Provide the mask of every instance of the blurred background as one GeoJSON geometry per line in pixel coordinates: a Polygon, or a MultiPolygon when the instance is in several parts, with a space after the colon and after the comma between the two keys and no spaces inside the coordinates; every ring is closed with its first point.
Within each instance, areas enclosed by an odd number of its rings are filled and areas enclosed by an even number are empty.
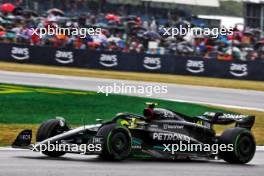
{"type": "Polygon", "coordinates": [[[251,61],[264,61],[264,41],[262,37],[263,31],[263,6],[262,1],[254,1],[192,0],[188,1],[180,0],[96,0],[49,0],[45,1],[37,0],[0,0],[1,7],[0,22],[0,43],[13,43],[29,45],[48,46],[56,48],[66,48],[85,49],[101,51],[115,51],[127,53],[140,53],[164,55],[168,54],[172,55],[189,56],[200,56],[207,59],[251,61]],[[46,26],[59,27],[74,27],[81,28],[98,27],[102,28],[102,35],[98,36],[87,36],[85,39],[78,36],[68,36],[62,35],[46,36],[40,39],[37,35],[32,35],[32,28],[48,27],[46,26]],[[203,28],[230,28],[234,31],[233,35],[221,35],[217,38],[212,38],[211,36],[195,35],[188,34],[184,36],[177,36],[174,38],[170,36],[163,36],[164,30],[161,28],[170,27],[189,26],[203,28]]]}

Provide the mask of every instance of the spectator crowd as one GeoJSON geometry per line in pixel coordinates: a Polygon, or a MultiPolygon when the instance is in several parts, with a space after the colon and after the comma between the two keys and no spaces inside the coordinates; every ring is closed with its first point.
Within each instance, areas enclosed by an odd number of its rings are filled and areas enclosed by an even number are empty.
{"type": "Polygon", "coordinates": [[[232,35],[223,35],[216,38],[209,36],[187,34],[187,35],[174,37],[164,34],[163,28],[166,27],[176,28],[182,26],[205,27],[201,24],[195,24],[193,18],[186,18],[175,16],[169,13],[166,19],[154,17],[148,17],[144,16],[119,13],[117,9],[115,13],[103,12],[98,13],[90,12],[81,13],[75,16],[69,15],[64,11],[57,9],[51,9],[42,14],[32,10],[27,10],[9,3],[5,3],[0,6],[1,11],[0,18],[0,42],[44,46],[49,46],[58,48],[65,47],[80,49],[85,49],[103,51],[111,51],[131,53],[164,54],[171,54],[185,56],[198,56],[207,59],[232,60],[253,61],[259,60],[264,62],[264,40],[261,39],[261,31],[257,29],[240,29],[234,26],[232,35]],[[77,35],[69,35],[59,34],[40,37],[34,34],[32,29],[47,28],[47,27],[58,28],[101,28],[101,34],[97,35],[89,35],[84,38],[77,35]]]}

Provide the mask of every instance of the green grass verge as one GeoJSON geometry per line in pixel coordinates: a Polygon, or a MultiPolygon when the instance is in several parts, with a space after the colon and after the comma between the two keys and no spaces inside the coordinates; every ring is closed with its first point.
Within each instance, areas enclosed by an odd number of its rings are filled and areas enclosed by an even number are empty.
{"type": "MultiPolygon", "coordinates": [[[[169,107],[169,108],[190,116],[200,115],[206,111],[218,111],[231,112],[231,110],[188,103],[184,103],[146,98],[135,97],[119,95],[114,95],[112,94],[107,97],[105,94],[98,94],[94,92],[78,91],[49,88],[27,86],[15,85],[0,84],[0,145],[10,145],[11,141],[13,141],[19,131],[26,128],[33,129],[34,133],[40,123],[48,119],[56,117],[64,117],[70,124],[77,125],[83,124],[83,120],[86,124],[95,123],[95,119],[100,118],[108,120],[115,116],[118,112],[129,112],[141,114],[143,109],[146,107],[145,102],[156,102],[160,104],[160,107],[169,107]]],[[[264,138],[261,129],[263,126],[263,118],[259,118],[257,128],[258,134],[257,143],[264,143],[264,138]]],[[[241,113],[238,110],[237,113],[241,113]]]]}
{"type": "Polygon", "coordinates": [[[79,124],[83,122],[83,120],[87,123],[93,123],[96,118],[110,119],[116,114],[120,112],[129,112],[141,114],[143,109],[146,107],[145,102],[150,101],[159,103],[161,107],[167,107],[188,115],[193,116],[201,114],[206,111],[219,111],[220,109],[188,103],[183,103],[146,98],[117,95],[112,94],[108,96],[104,94],[98,94],[94,92],[74,91],[60,89],[56,89],[22,86],[15,86],[0,84],[0,123],[35,124],[41,123],[44,120],[56,117],[63,117],[73,124],[79,124]]]}

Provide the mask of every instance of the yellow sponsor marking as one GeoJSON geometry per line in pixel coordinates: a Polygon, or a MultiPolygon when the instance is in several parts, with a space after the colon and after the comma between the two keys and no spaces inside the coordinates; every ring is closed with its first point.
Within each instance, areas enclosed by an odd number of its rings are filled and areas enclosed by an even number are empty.
{"type": "Polygon", "coordinates": [[[35,91],[44,93],[57,94],[76,94],[81,95],[96,94],[92,92],[87,92],[75,91],[59,90],[48,89],[42,88],[37,88],[33,90],[35,90],[35,91]]]}
{"type": "Polygon", "coordinates": [[[41,88],[38,88],[34,89],[35,91],[44,93],[57,94],[76,94],[80,95],[95,94],[92,92],[88,92],[72,91],[60,90],[56,90],[41,88]]]}
{"type": "Polygon", "coordinates": [[[201,125],[203,125],[203,121],[202,120],[198,120],[196,123],[196,124],[201,125]]]}
{"type": "Polygon", "coordinates": [[[47,89],[37,88],[33,90],[36,92],[46,93],[53,94],[64,94],[62,91],[49,89],[47,89]]]}
{"type": "Polygon", "coordinates": [[[0,89],[0,94],[8,94],[21,93],[30,92],[30,91],[15,89],[0,89]]]}
{"type": "Polygon", "coordinates": [[[25,88],[21,86],[17,86],[7,85],[1,85],[0,87],[7,88],[12,88],[19,89],[23,89],[25,88]]]}
{"type": "Polygon", "coordinates": [[[60,90],[44,88],[32,88],[20,86],[6,85],[0,85],[0,92],[1,94],[14,93],[20,93],[37,92],[43,93],[56,94],[72,94],[81,95],[96,94],[93,92],[88,92],[76,91],[64,90],[60,90]]]}

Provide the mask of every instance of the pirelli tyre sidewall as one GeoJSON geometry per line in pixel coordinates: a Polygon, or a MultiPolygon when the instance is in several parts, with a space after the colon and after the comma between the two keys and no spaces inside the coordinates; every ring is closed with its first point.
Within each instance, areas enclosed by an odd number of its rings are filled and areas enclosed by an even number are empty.
{"type": "MultiPolygon", "coordinates": [[[[70,128],[66,125],[68,124],[64,124],[64,126],[61,126],[61,121],[58,119],[51,119],[42,123],[38,129],[36,135],[36,141],[39,142],[40,142],[46,139],[62,133],[64,131],[69,129],[70,128]]],[[[59,157],[65,154],[65,152],[57,151],[42,151],[42,153],[48,156],[53,157],[59,157]]]]}
{"type": "Polygon", "coordinates": [[[242,128],[229,128],[231,129],[226,129],[220,137],[219,139],[219,143],[228,145],[229,144],[233,144],[234,151],[223,151],[219,153],[220,158],[221,158],[230,163],[243,164],[248,163],[254,156],[256,149],[256,143],[254,137],[248,129],[242,128]]]}
{"type": "Polygon", "coordinates": [[[132,144],[132,138],[129,129],[124,126],[122,126],[117,124],[113,123],[112,124],[108,124],[101,127],[98,131],[97,136],[103,136],[104,138],[104,142],[102,152],[100,155],[100,157],[106,160],[122,160],[126,159],[129,155],[131,150],[132,144]]]}

